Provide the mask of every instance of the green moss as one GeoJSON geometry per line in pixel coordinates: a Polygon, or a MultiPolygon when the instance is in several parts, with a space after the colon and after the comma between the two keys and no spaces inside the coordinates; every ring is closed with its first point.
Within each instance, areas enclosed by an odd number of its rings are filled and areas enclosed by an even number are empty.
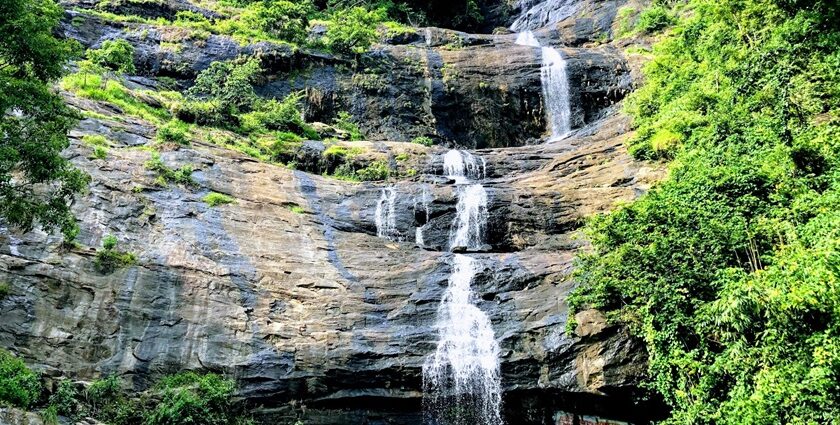
{"type": "Polygon", "coordinates": [[[94,159],[101,159],[103,160],[107,158],[108,150],[108,149],[102,146],[94,146],[91,154],[91,158],[94,159]]]}
{"type": "Polygon", "coordinates": [[[220,193],[212,192],[201,198],[207,205],[211,207],[215,207],[221,205],[230,204],[235,202],[235,199],[227,195],[222,194],[220,193]]]}
{"type": "Polygon", "coordinates": [[[98,146],[105,147],[110,146],[110,142],[102,135],[84,135],[81,140],[85,144],[91,146],[98,146]]]}
{"type": "Polygon", "coordinates": [[[1,301],[7,297],[11,292],[11,287],[9,283],[4,281],[0,281],[0,301],[1,301]]]}
{"type": "Polygon", "coordinates": [[[299,214],[303,214],[305,213],[305,209],[299,205],[295,203],[288,203],[290,204],[286,204],[287,208],[294,213],[299,214]]]}

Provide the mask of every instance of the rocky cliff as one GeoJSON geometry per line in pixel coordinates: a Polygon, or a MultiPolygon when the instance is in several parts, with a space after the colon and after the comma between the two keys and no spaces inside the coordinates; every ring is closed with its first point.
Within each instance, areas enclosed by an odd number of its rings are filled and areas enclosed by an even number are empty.
{"type": "MultiPolygon", "coordinates": [[[[378,45],[357,63],[265,43],[243,46],[216,34],[199,43],[187,39],[178,52],[160,48],[170,29],[115,22],[85,15],[86,2],[68,2],[65,34],[93,47],[107,39],[126,38],[137,47],[138,82],[152,84],[160,76],[174,77],[184,84],[213,61],[258,53],[271,76],[258,89],[267,98],[305,88],[308,120],[329,121],[338,110],[349,110],[372,141],[353,143],[370,154],[391,160],[403,154],[411,156],[417,175],[386,184],[395,188],[396,234],[392,241],[377,237],[374,214],[385,183],[351,183],[265,163],[201,140],[160,154],[164,163],[173,168],[191,164],[195,186],[155,186],[155,173],[145,168],[155,127],[103,103],[65,94],[71,104],[92,114],[74,130],[68,156],[93,177],[90,190],[73,205],[82,227],[77,246],[64,246],[57,236],[36,231],[25,234],[4,228],[0,232],[0,279],[11,283],[11,294],[0,301],[0,345],[14,350],[49,375],[87,379],[116,372],[140,390],[161,374],[184,369],[220,371],[236,378],[266,423],[346,424],[351,423],[421,423],[421,365],[436,343],[435,314],[452,265],[444,246],[457,202],[442,170],[443,148],[402,143],[422,134],[448,145],[469,148],[486,160],[489,207],[488,248],[478,256],[482,269],[473,285],[500,341],[505,407],[511,423],[550,423],[561,410],[637,421],[650,413],[635,409],[631,396],[645,367],[643,350],[623,329],[612,326],[595,310],[578,314],[576,332],[567,334],[568,311],[564,299],[574,285],[571,275],[575,253],[586,246],[578,231],[585,217],[642,194],[660,172],[630,158],[623,145],[630,127],[615,105],[632,88],[631,65],[607,37],[618,2],[581,1],[577,10],[539,32],[568,57],[575,132],[564,140],[546,144],[538,49],[514,45],[515,34],[475,35],[430,28],[378,45]],[[138,254],[138,264],[106,275],[93,268],[95,249],[107,233],[119,236],[120,248],[138,254]],[[116,144],[106,159],[92,159],[83,135],[103,135],[116,144]],[[211,191],[235,197],[234,204],[211,207],[200,200],[211,191]],[[415,244],[415,228],[423,226],[423,246],[415,244]]],[[[132,13],[165,14],[169,11],[144,7],[132,13]]],[[[187,2],[170,2],[170,7],[201,9],[187,2]]]]}

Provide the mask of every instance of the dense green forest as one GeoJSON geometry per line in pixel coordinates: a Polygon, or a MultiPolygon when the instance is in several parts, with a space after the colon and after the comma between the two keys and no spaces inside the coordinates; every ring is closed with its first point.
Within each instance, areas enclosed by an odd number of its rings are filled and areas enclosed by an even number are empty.
{"type": "Polygon", "coordinates": [[[840,6],[834,1],[740,0],[694,1],[655,6],[671,27],[656,45],[645,71],[646,83],[626,101],[637,131],[629,147],[637,158],[670,161],[669,177],[642,198],[592,222],[588,229],[595,251],[581,259],[578,277],[582,284],[573,298],[574,305],[608,309],[615,320],[631,324],[648,345],[650,385],[674,408],[669,423],[700,424],[823,424],[840,422],[840,144],[840,6]]]}

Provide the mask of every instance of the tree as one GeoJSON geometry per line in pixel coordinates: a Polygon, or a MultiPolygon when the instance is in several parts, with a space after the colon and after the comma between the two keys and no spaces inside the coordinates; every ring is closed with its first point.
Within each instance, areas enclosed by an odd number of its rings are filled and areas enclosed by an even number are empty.
{"type": "Polygon", "coordinates": [[[59,228],[68,240],[72,240],[79,231],[69,206],[73,196],[85,187],[89,178],[71,165],[60,153],[69,145],[67,134],[76,121],[76,116],[50,87],[50,83],[63,73],[64,65],[75,52],[74,43],[57,39],[51,32],[58,24],[62,11],[52,0],[4,0],[0,5],[0,120],[0,217],[12,225],[27,231],[39,224],[45,228],[59,228]]]}
{"type": "MultiPolygon", "coordinates": [[[[233,61],[216,61],[198,75],[194,85],[187,92],[188,103],[195,104],[206,103],[213,104],[215,109],[219,112],[217,120],[229,120],[241,113],[250,111],[257,99],[252,84],[261,71],[259,61],[254,58],[240,58],[233,61]]],[[[193,105],[187,109],[194,109],[193,105]]]]}
{"type": "Polygon", "coordinates": [[[110,40],[103,42],[99,49],[92,49],[87,51],[86,55],[89,61],[96,66],[116,72],[125,73],[130,73],[135,72],[133,59],[134,55],[134,47],[124,39],[118,39],[116,40],[110,40]]]}

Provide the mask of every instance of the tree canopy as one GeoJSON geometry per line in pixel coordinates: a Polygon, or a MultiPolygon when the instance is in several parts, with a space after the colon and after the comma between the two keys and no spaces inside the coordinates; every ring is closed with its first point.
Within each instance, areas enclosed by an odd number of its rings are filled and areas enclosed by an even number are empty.
{"type": "Polygon", "coordinates": [[[63,11],[51,0],[7,0],[0,3],[0,127],[0,217],[9,224],[28,230],[37,224],[49,228],[58,227],[68,239],[73,239],[78,231],[76,223],[69,206],[72,197],[86,186],[88,179],[85,174],[74,168],[60,153],[69,145],[67,133],[76,121],[76,116],[50,87],[50,83],[62,74],[67,61],[74,53],[74,43],[57,39],[52,33],[63,11]]]}

